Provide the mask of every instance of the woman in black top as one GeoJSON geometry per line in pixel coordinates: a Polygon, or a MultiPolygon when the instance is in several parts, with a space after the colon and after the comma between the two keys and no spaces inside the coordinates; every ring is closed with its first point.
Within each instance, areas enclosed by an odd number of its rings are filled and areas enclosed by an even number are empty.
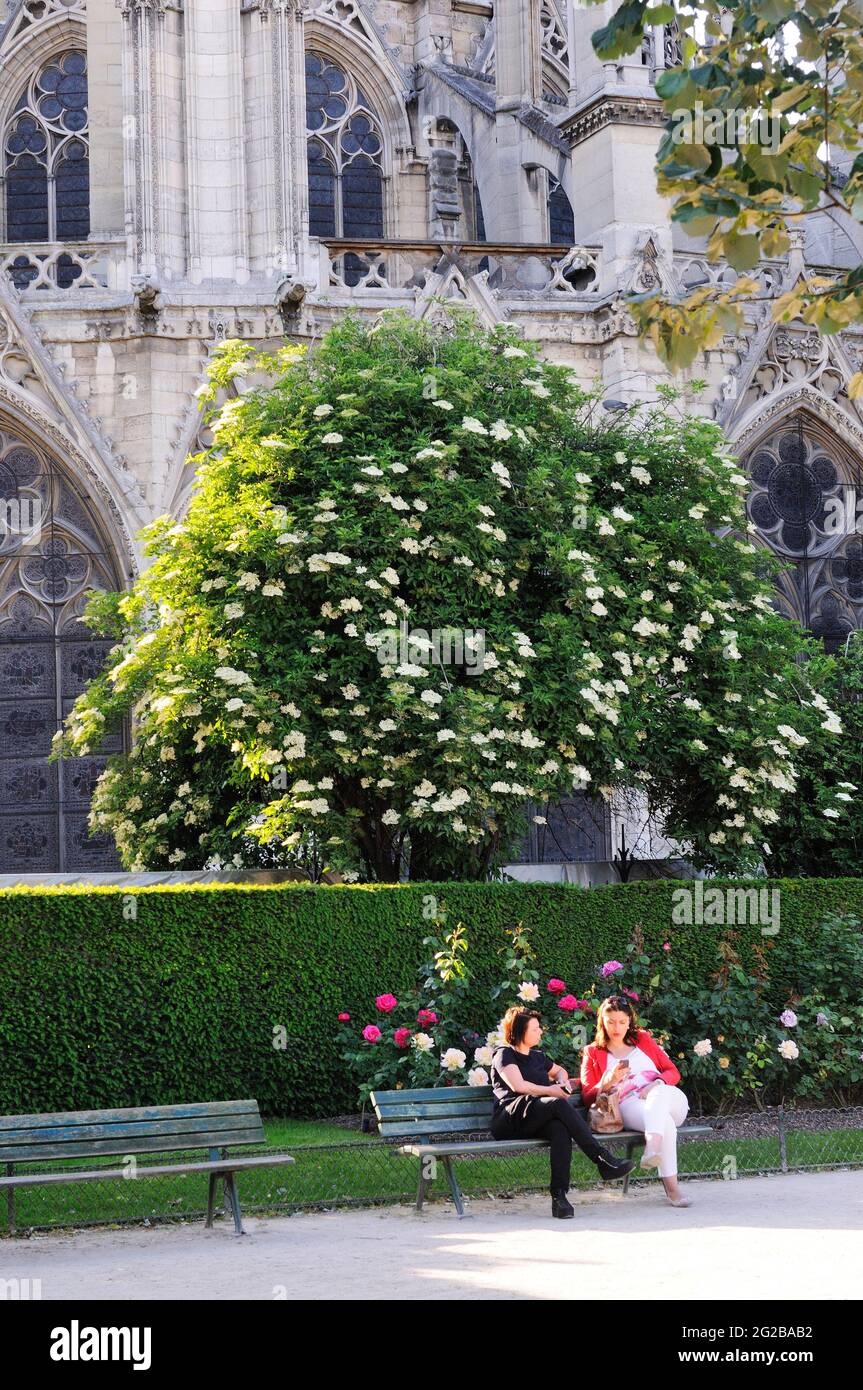
{"type": "Polygon", "coordinates": [[[607,1181],[623,1177],[635,1166],[633,1161],[619,1160],[598,1143],[584,1118],[572,1106],[569,1079],[564,1068],[550,1061],[538,1048],[542,1033],[539,1013],[516,1006],[508,1010],[503,1019],[503,1032],[507,1044],[496,1051],[492,1060],[493,1116],[490,1130],[496,1139],[543,1138],[549,1142],[551,1151],[551,1178],[552,1216],[562,1218],[574,1217],[574,1210],[568,1200],[573,1139],[596,1164],[602,1178],[607,1181]]]}

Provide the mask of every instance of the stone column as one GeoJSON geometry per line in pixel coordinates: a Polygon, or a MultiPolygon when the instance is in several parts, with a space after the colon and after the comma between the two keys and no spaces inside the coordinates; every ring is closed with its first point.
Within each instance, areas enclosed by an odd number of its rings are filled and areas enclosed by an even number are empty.
{"type": "Polygon", "coordinates": [[[184,273],[185,261],[182,231],[184,207],[184,172],[182,150],[181,74],[179,70],[180,34],[180,10],[169,0],[117,0],[122,17],[123,107],[122,133],[127,247],[131,274],[148,275],[160,281],[176,278],[184,273]]]}
{"type": "Polygon", "coordinates": [[[541,63],[541,33],[539,0],[497,0],[495,7],[495,52],[496,108],[498,112],[516,110],[524,103],[533,103],[541,97],[542,84],[541,63]]]}
{"type": "Polygon", "coordinates": [[[545,175],[525,165],[526,129],[517,118],[521,107],[534,105],[542,95],[540,0],[497,0],[495,11],[495,76],[496,86],[494,199],[490,207],[483,207],[488,241],[513,242],[539,242],[545,239],[545,213],[543,194],[547,185],[545,175]]]}
{"type": "Polygon", "coordinates": [[[124,122],[122,78],[122,19],[114,0],[88,0],[86,19],[88,71],[88,110],[89,116],[91,239],[98,240],[124,231],[124,195],[123,172],[124,122]]]}
{"type": "Polygon", "coordinates": [[[306,148],[306,115],[304,27],[306,0],[263,0],[262,17],[269,24],[271,97],[274,129],[273,273],[299,278],[308,273],[308,186],[306,148]]]}
{"type": "Polygon", "coordinates": [[[238,0],[184,0],[185,47],[184,58],[187,189],[188,276],[193,284],[220,280],[242,283],[248,279],[247,225],[241,17],[238,0]]]}

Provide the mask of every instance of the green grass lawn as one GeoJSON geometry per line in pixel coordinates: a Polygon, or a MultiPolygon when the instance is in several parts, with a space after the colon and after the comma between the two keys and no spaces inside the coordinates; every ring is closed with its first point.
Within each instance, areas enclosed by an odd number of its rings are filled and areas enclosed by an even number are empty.
{"type": "MultiPolygon", "coordinates": [[[[418,1173],[418,1163],[371,1136],[321,1121],[266,1120],[267,1150],[292,1154],[296,1161],[291,1165],[242,1173],[238,1180],[243,1211],[287,1212],[302,1207],[414,1200],[418,1173]]],[[[15,1224],[19,1231],[31,1228],[203,1217],[206,1207],[207,1177],[199,1174],[145,1179],[140,1164],[138,1180],[114,1180],[18,1190],[15,1194],[15,1224]]],[[[781,1167],[777,1137],[725,1140],[718,1133],[715,1139],[680,1142],[680,1175],[732,1175],[734,1161],[737,1176],[781,1167]]],[[[520,1189],[546,1189],[549,1176],[547,1153],[530,1153],[500,1158],[472,1158],[458,1162],[459,1181],[465,1194],[514,1192],[520,1189]]],[[[790,1131],[787,1141],[787,1166],[797,1168],[863,1163],[863,1130],[790,1131]]],[[[573,1185],[597,1185],[594,1167],[579,1153],[574,1154],[573,1185]]],[[[431,1195],[442,1196],[448,1192],[445,1174],[441,1168],[431,1195]]],[[[8,1205],[0,1196],[0,1232],[8,1233],[8,1205]]],[[[71,1168],[116,1166],[116,1160],[84,1165],[72,1159],[71,1168]]],[[[39,1171],[38,1165],[16,1165],[15,1172],[39,1171]]],[[[201,1159],[200,1151],[188,1154],[191,1159],[201,1159]]],[[[658,1181],[653,1174],[643,1180],[658,1181]]]]}

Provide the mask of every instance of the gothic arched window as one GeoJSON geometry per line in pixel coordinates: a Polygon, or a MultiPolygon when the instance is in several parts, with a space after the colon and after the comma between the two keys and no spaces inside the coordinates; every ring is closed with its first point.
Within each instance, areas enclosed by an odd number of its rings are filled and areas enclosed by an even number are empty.
{"type": "Polygon", "coordinates": [[[52,58],[34,73],[7,121],[2,142],[5,189],[5,241],[9,242],[80,241],[89,235],[89,165],[86,54],[79,50],[70,50],[52,58]]]}
{"type": "Polygon", "coordinates": [[[88,810],[93,788],[110,752],[122,751],[122,734],[111,735],[89,756],[48,763],[52,739],[77,697],[101,669],[112,643],[95,637],[81,620],[88,589],[120,589],[109,546],[98,523],[65,474],[49,456],[0,422],[0,659],[0,873],[40,873],[82,869],[111,870],[120,867],[112,836],[88,834],[88,810]]]}
{"type": "Polygon", "coordinates": [[[818,425],[799,416],[762,441],[746,461],[752,487],[748,501],[748,516],[764,541],[791,567],[779,577],[777,601],[780,609],[819,636],[829,652],[837,650],[851,631],[863,627],[863,543],[860,532],[863,467],[818,425]]]}
{"type": "Polygon", "coordinates": [[[372,239],[384,236],[383,176],[383,143],[380,122],[374,107],[355,80],[332,61],[314,53],[306,53],[306,88],[310,233],[315,236],[372,239]]]}
{"type": "Polygon", "coordinates": [[[549,242],[552,246],[561,244],[571,247],[575,241],[574,212],[569,198],[561,184],[555,179],[550,178],[548,197],[549,242]]]}

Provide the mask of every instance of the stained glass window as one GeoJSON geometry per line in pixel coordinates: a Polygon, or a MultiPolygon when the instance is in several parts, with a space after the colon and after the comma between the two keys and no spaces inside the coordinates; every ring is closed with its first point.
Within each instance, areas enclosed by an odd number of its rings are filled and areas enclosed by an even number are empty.
{"type": "Polygon", "coordinates": [[[549,240],[550,244],[572,246],[575,241],[574,212],[567,194],[557,179],[550,179],[548,198],[549,240]]]}
{"type": "Polygon", "coordinates": [[[863,498],[863,470],[858,459],[851,457],[819,427],[799,416],[762,441],[746,461],[752,488],[748,500],[748,517],[763,540],[788,565],[778,579],[777,606],[820,638],[829,652],[838,650],[851,632],[863,627],[863,544],[860,540],[858,499],[863,498]]]}
{"type": "Polygon", "coordinates": [[[2,143],[6,198],[6,242],[75,241],[86,239],[90,228],[89,203],[89,171],[86,54],[75,49],[52,58],[33,75],[8,121],[2,143]]]}
{"type": "Polygon", "coordinates": [[[329,59],[313,53],[306,53],[306,85],[310,230],[312,235],[354,237],[360,239],[381,238],[384,232],[383,184],[383,143],[379,119],[372,104],[355,80],[329,59]]]}
{"type": "Polygon", "coordinates": [[[19,437],[15,430],[0,422],[0,709],[0,874],[42,873],[84,869],[111,870],[120,867],[112,837],[102,834],[89,836],[87,820],[92,789],[111,752],[122,750],[122,734],[111,734],[88,757],[48,763],[51,741],[77,696],[100,671],[112,643],[96,637],[81,620],[88,590],[121,588],[109,546],[99,524],[67,476],[47,453],[19,437]]]}

